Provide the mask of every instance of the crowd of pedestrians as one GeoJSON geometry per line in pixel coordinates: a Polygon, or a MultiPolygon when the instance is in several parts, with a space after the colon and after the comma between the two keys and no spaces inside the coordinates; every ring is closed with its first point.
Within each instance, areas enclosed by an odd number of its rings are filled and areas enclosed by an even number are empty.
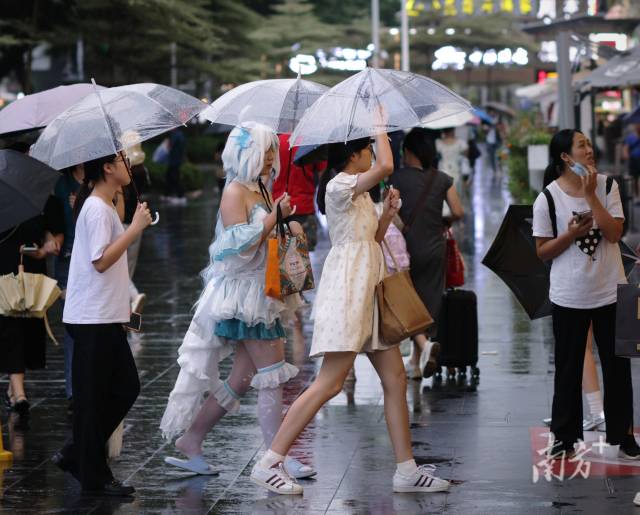
{"type": "MultiPolygon", "coordinates": [[[[438,477],[432,464],[417,464],[413,456],[406,395],[408,378],[419,379],[433,375],[442,349],[438,327],[449,261],[447,230],[465,217],[466,194],[474,171],[470,145],[446,128],[435,142],[426,129],[332,143],[318,159],[298,161],[287,134],[278,135],[262,124],[251,122],[233,129],[219,152],[218,182],[220,205],[200,295],[191,324],[178,351],[180,371],[159,426],[165,438],[175,439],[176,456],[166,456],[167,465],[196,474],[214,474],[217,470],[203,453],[203,441],[225,415],[237,411],[242,398],[252,386],[258,391],[257,416],[266,449],[251,471],[251,481],[278,494],[301,494],[304,488],[296,480],[317,475],[314,465],[288,456],[292,445],[323,405],[354,380],[353,364],[358,353],[365,353],[379,376],[384,394],[384,410],[396,466],[391,485],[394,492],[439,492],[449,490],[450,482],[438,477]],[[324,214],[331,244],[317,288],[312,312],[313,332],[309,357],[323,359],[314,380],[283,414],[283,385],[299,372],[285,357],[285,325],[300,328],[306,300],[300,292],[278,299],[266,293],[265,284],[270,238],[282,217],[295,237],[305,235],[308,251],[315,250],[319,229],[317,210],[324,214]],[[408,269],[417,294],[436,323],[411,337],[412,352],[405,369],[399,342],[390,344],[381,339],[376,287],[386,275],[408,269]],[[230,375],[220,378],[219,361],[234,356],[230,375]]],[[[53,256],[54,275],[66,292],[63,304],[65,391],[73,417],[72,437],[53,458],[57,466],[77,478],[85,491],[109,495],[132,495],[135,489],[116,480],[111,472],[105,448],[138,396],[140,384],[125,328],[144,307],[145,298],[133,281],[142,235],[152,218],[146,205],[138,202],[138,195],[150,186],[142,149],[134,143],[124,152],[65,169],[42,214],[0,235],[0,274],[17,273],[21,263],[27,271],[46,272],[46,258],[53,256]]],[[[618,245],[624,217],[617,183],[598,173],[590,141],[578,130],[563,130],[553,136],[544,189],[533,206],[533,232],[539,258],[551,263],[550,290],[555,348],[554,398],[549,424],[555,439],[550,456],[572,457],[584,431],[605,427],[607,442],[618,447],[621,459],[640,460],[640,449],[633,435],[633,398],[629,360],[615,354],[616,286],[626,281],[618,245]],[[603,378],[604,402],[599,386],[592,346],[598,349],[603,378]],[[582,390],[591,413],[583,417],[582,390]]],[[[27,418],[30,405],[23,381],[26,370],[44,368],[46,330],[44,320],[0,317],[0,371],[9,374],[10,382],[4,398],[7,408],[27,418]]],[[[177,130],[170,135],[166,196],[183,199],[178,173],[184,154],[184,136],[177,130]]],[[[487,161],[493,167],[500,134],[491,128],[486,141],[487,161]]],[[[629,163],[635,163],[635,139],[627,139],[629,163]]]]}

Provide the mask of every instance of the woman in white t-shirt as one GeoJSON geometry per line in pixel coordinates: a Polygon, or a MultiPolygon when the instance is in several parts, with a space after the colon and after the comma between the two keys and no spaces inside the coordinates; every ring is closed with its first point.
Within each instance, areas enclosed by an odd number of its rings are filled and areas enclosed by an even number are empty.
{"type": "Polygon", "coordinates": [[[549,296],[553,306],[552,316],[555,341],[555,371],[551,429],[556,440],[549,454],[555,457],[566,457],[574,454],[574,443],[583,438],[581,386],[586,339],[591,324],[600,355],[605,393],[604,405],[608,444],[620,446],[620,456],[625,459],[640,459],[640,450],[632,434],[633,399],[629,359],[615,356],[615,328],[617,284],[626,282],[618,242],[621,238],[624,217],[617,184],[596,172],[592,144],[579,130],[565,129],[555,134],[550,145],[550,163],[544,175],[551,201],[541,192],[534,205],[533,232],[536,242],[538,256],[545,261],[552,261],[549,296]],[[550,204],[556,208],[551,213],[550,204]]]}
{"type": "Polygon", "coordinates": [[[130,321],[129,282],[126,250],[152,221],[146,203],[139,204],[128,229],[124,230],[113,203],[117,191],[130,182],[130,176],[122,154],[97,159],[84,164],[85,176],[73,207],[77,219],[63,314],[64,325],[74,340],[72,383],[74,398],[73,425],[73,440],[54,456],[53,462],[63,470],[71,473],[81,484],[83,490],[100,495],[133,495],[133,487],[124,485],[114,478],[106,461],[105,446],[110,436],[135,402],[140,388],[137,370],[123,325],[130,321]]]}
{"type": "Polygon", "coordinates": [[[436,149],[440,157],[438,168],[450,176],[454,179],[454,184],[458,190],[458,193],[463,193],[464,187],[470,179],[470,171],[467,157],[468,151],[468,145],[466,141],[456,138],[455,132],[454,128],[443,129],[442,137],[436,140],[436,149]]]}

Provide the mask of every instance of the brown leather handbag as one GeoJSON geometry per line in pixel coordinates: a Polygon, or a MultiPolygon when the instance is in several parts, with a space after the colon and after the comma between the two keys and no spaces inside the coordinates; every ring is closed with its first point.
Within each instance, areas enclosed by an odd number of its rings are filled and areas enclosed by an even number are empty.
{"type": "Polygon", "coordinates": [[[392,258],[396,272],[386,277],[376,285],[376,295],[379,313],[379,327],[381,336],[384,342],[389,345],[398,343],[411,336],[422,333],[433,324],[434,320],[415,290],[408,270],[400,270],[393,253],[384,239],[382,243],[386,248],[388,253],[392,258]]]}

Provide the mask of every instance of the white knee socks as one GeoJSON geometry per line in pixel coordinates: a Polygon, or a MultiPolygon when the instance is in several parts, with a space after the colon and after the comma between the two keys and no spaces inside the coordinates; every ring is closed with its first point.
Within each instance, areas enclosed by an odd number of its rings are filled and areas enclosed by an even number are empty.
{"type": "Polygon", "coordinates": [[[591,416],[594,417],[600,416],[603,411],[603,404],[601,394],[599,390],[590,393],[586,393],[585,395],[589,408],[591,416]]]}
{"type": "Polygon", "coordinates": [[[263,388],[258,391],[257,413],[259,422],[265,443],[266,448],[269,448],[280,426],[282,419],[282,387],[276,388],[263,388]]]}

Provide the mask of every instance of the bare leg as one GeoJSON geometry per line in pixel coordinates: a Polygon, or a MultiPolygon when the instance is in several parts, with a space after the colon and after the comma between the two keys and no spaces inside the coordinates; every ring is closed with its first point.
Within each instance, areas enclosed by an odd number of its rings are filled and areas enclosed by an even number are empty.
{"type": "Polygon", "coordinates": [[[587,339],[582,380],[582,386],[584,393],[588,394],[593,392],[600,391],[599,381],[594,357],[592,348],[593,344],[593,337],[592,328],[590,327],[587,339]]]}
{"type": "MultiPolygon", "coordinates": [[[[202,454],[202,443],[207,434],[213,427],[227,412],[218,402],[214,395],[209,395],[197,414],[188,430],[181,437],[176,440],[176,448],[189,457],[202,454]]],[[[255,368],[247,350],[242,342],[237,343],[232,370],[227,382],[232,389],[239,395],[243,395],[249,389],[252,377],[255,373],[255,368]]]]}
{"type": "Polygon", "coordinates": [[[322,406],[322,405],[340,392],[347,374],[354,362],[356,353],[352,352],[332,352],[326,354],[317,377],[311,385],[290,407],[271,446],[271,450],[280,455],[286,455],[293,443],[322,406]]]}
{"type": "Polygon", "coordinates": [[[384,394],[384,410],[389,434],[394,451],[397,464],[413,459],[409,422],[408,407],[406,397],[407,383],[402,358],[398,346],[388,350],[367,354],[382,382],[384,394]]]}
{"type": "Polygon", "coordinates": [[[8,392],[13,401],[26,400],[26,395],[24,387],[24,383],[25,373],[16,373],[14,374],[10,374],[10,386],[8,392]]]}

